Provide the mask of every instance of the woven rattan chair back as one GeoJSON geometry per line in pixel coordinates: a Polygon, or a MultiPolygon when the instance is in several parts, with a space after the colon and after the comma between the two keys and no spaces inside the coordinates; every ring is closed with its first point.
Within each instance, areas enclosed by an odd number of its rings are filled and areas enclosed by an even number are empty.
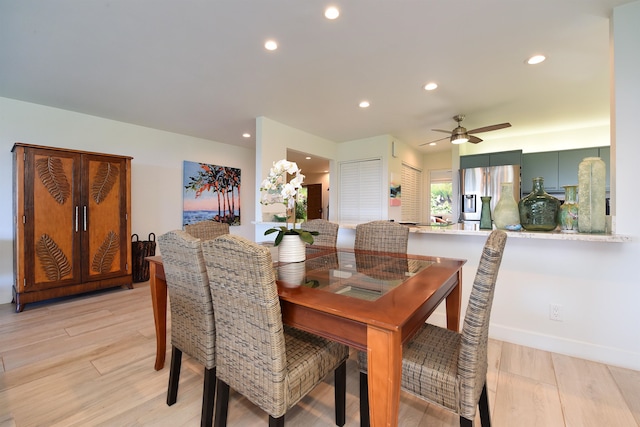
{"type": "Polygon", "coordinates": [[[487,359],[489,322],[494,296],[496,282],[507,238],[506,232],[495,230],[489,236],[484,246],[467,307],[461,335],[460,348],[458,359],[458,374],[460,390],[460,415],[470,419],[475,413],[479,398],[485,384],[488,365],[487,359]]]}
{"type": "Polygon", "coordinates": [[[316,231],[320,234],[314,237],[314,245],[329,247],[336,247],[339,225],[324,219],[314,219],[301,223],[301,229],[308,231],[316,231]]]}
{"type": "Polygon", "coordinates": [[[286,371],[286,351],[280,306],[270,252],[268,248],[234,235],[227,235],[203,244],[204,251],[214,303],[218,328],[217,357],[217,377],[232,388],[269,413],[281,414],[285,412],[284,392],[286,371]]]}
{"type": "Polygon", "coordinates": [[[202,418],[202,425],[208,426],[212,423],[215,388],[216,334],[213,307],[209,283],[201,247],[200,240],[181,230],[174,230],[158,237],[158,243],[162,257],[169,297],[171,314],[171,334],[172,354],[167,401],[169,405],[175,403],[177,396],[182,352],[186,353],[205,367],[202,418]]]}
{"type": "Polygon", "coordinates": [[[387,221],[374,221],[357,225],[356,230],[354,249],[359,250],[377,251],[397,253],[407,253],[409,229],[407,226],[393,222],[387,221]]]}
{"type": "Polygon", "coordinates": [[[218,393],[215,418],[216,427],[226,425],[229,391],[231,387],[270,415],[269,425],[284,426],[284,414],[317,385],[331,372],[335,372],[336,424],[342,426],[345,422],[346,374],[346,360],[349,354],[348,347],[293,328],[284,327],[271,255],[268,248],[247,240],[240,236],[226,235],[203,243],[203,250],[216,314],[217,334],[217,383],[218,393]]]}
{"type": "Polygon", "coordinates": [[[206,221],[202,221],[192,224],[185,225],[185,231],[191,235],[203,241],[208,240],[214,239],[219,236],[225,234],[229,234],[229,224],[213,221],[208,220],[206,221]]]}

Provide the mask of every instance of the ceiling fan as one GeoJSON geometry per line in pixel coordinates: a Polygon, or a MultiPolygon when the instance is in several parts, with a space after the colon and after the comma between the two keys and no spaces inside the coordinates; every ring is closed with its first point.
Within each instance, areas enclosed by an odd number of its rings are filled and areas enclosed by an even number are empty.
{"type": "Polygon", "coordinates": [[[483,140],[471,134],[492,131],[501,129],[511,127],[511,123],[504,123],[481,127],[467,131],[467,129],[461,126],[461,122],[465,119],[465,115],[457,115],[452,118],[458,123],[456,128],[450,131],[439,129],[432,129],[432,131],[442,132],[450,134],[451,136],[420,144],[420,146],[439,141],[449,138],[451,143],[458,144],[469,142],[476,144],[483,140]]]}

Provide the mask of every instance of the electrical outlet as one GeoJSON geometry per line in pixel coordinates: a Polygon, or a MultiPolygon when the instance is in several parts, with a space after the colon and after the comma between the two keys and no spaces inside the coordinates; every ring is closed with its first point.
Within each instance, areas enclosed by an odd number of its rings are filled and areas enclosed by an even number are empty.
{"type": "Polygon", "coordinates": [[[550,304],[549,307],[549,316],[550,320],[559,321],[563,321],[563,316],[562,305],[556,304],[550,304]]]}

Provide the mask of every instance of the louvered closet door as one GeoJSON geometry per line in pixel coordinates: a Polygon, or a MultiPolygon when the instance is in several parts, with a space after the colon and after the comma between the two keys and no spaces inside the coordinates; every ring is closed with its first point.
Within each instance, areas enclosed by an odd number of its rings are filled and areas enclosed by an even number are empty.
{"type": "Polygon", "coordinates": [[[126,274],[126,268],[129,239],[126,226],[126,163],[123,159],[91,155],[83,155],[82,175],[83,189],[83,203],[81,207],[82,215],[82,246],[85,250],[85,261],[83,265],[83,281],[101,280],[126,274]]]}
{"type": "Polygon", "coordinates": [[[77,212],[80,196],[79,188],[75,184],[80,173],[80,155],[73,153],[62,153],[58,151],[27,149],[25,155],[24,217],[18,220],[24,222],[25,241],[24,252],[17,255],[25,257],[25,266],[24,287],[26,292],[47,289],[79,283],[81,279],[81,254],[79,229],[76,228],[77,212]]]}

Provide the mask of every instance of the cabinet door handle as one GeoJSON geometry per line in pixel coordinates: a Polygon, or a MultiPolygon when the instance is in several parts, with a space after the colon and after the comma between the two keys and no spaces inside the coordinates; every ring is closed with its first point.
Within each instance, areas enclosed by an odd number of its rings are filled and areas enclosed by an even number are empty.
{"type": "Polygon", "coordinates": [[[78,232],[78,206],[76,206],[75,209],[75,232],[78,232]]]}
{"type": "Polygon", "coordinates": [[[87,232],[87,207],[86,204],[83,208],[83,231],[87,232]]]}

